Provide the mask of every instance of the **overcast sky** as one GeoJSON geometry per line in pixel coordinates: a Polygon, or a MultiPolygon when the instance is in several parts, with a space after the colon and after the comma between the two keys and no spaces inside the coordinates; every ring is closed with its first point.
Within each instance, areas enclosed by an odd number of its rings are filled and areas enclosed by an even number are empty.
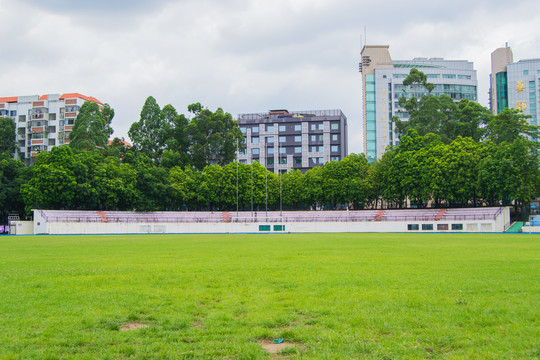
{"type": "Polygon", "coordinates": [[[95,97],[111,105],[116,113],[112,125],[115,130],[113,136],[126,137],[132,123],[139,120],[140,111],[147,96],[154,96],[161,107],[171,103],[179,113],[187,113],[187,105],[197,101],[212,110],[221,107],[235,117],[240,113],[261,112],[277,108],[297,110],[341,109],[349,120],[349,152],[361,152],[361,78],[358,69],[365,25],[367,29],[367,44],[389,44],[392,58],[402,60],[417,57],[440,57],[473,61],[479,79],[478,100],[487,107],[491,52],[508,42],[514,53],[514,60],[540,57],[540,0],[423,1],[303,0],[102,0],[86,1],[62,0],[0,0],[1,67],[0,80],[0,96],[12,96],[75,92],[95,97]]]}

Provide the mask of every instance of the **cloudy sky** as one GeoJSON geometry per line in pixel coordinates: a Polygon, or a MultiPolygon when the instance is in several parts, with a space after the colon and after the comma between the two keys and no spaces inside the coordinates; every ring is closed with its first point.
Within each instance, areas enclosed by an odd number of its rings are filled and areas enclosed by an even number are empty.
{"type": "Polygon", "coordinates": [[[131,124],[139,119],[139,113],[146,98],[152,94],[161,106],[171,104],[181,113],[186,113],[188,104],[198,102],[212,110],[221,107],[234,116],[247,112],[263,112],[277,107],[292,110],[342,109],[349,121],[349,152],[361,152],[361,78],[358,65],[365,26],[368,44],[387,44],[394,59],[411,59],[415,56],[473,60],[479,79],[479,101],[487,107],[491,52],[508,42],[514,52],[514,60],[540,57],[540,0],[425,1],[303,0],[109,0],[80,1],[68,0],[0,0],[0,27],[2,50],[0,58],[0,96],[9,96],[76,92],[95,97],[110,104],[117,112],[113,122],[114,136],[126,137],[131,124]]]}

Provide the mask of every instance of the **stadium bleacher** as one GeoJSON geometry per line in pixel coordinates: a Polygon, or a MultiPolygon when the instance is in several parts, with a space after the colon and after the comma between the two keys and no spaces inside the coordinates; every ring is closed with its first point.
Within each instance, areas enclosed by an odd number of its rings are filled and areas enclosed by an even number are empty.
{"type": "Polygon", "coordinates": [[[499,207],[478,207],[476,208],[460,208],[440,210],[441,209],[399,209],[377,210],[333,211],[240,211],[223,212],[219,211],[211,212],[207,211],[195,212],[143,212],[123,211],[37,210],[48,222],[67,222],[92,223],[96,222],[123,223],[214,223],[237,222],[241,223],[258,222],[356,222],[385,221],[440,221],[463,220],[493,220],[501,213],[503,208],[499,207]]]}

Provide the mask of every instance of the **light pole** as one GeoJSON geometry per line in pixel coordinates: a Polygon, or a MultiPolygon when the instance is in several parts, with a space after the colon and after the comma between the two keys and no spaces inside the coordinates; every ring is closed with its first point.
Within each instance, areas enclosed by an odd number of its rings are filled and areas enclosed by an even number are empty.
{"type": "Polygon", "coordinates": [[[238,182],[239,174],[239,166],[238,155],[240,150],[239,145],[239,141],[237,141],[237,145],[238,149],[237,151],[236,168],[236,204],[237,220],[238,222],[239,212],[239,185],[238,187],[239,180],[238,182]]]}
{"type": "Polygon", "coordinates": [[[253,206],[253,159],[251,159],[251,210],[252,222],[254,221],[253,206]]]}
{"type": "Polygon", "coordinates": [[[268,163],[267,158],[268,154],[267,149],[267,138],[265,138],[265,159],[266,163],[264,169],[265,167],[265,194],[266,198],[265,203],[265,211],[266,221],[268,221],[268,177],[267,179],[268,174],[268,170],[266,167],[268,163]]]}

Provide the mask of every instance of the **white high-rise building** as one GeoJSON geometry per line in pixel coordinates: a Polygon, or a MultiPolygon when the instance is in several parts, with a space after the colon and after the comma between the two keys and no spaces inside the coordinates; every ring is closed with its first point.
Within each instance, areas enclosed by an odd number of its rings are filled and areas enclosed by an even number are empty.
{"type": "Polygon", "coordinates": [[[69,136],[80,108],[85,101],[91,101],[103,105],[100,101],[93,97],[89,97],[78,93],[69,93],[64,95],[57,94],[10,97],[0,97],[0,117],[8,117],[14,120],[16,127],[16,149],[14,155],[15,159],[25,159],[27,163],[32,163],[32,159],[44,151],[48,151],[53,147],[69,143],[69,136]]]}
{"type": "Polygon", "coordinates": [[[513,62],[513,55],[510,47],[503,47],[495,50],[491,55],[491,62],[492,66],[490,94],[490,107],[493,114],[499,114],[504,108],[514,108],[531,117],[528,122],[533,125],[538,125],[537,119],[540,115],[540,59],[529,59],[513,62]]]}
{"type": "Polygon", "coordinates": [[[399,98],[403,96],[409,98],[413,96],[419,99],[428,92],[423,86],[416,85],[408,87],[403,87],[403,81],[407,76],[412,68],[416,68],[426,74],[429,82],[436,86],[431,94],[438,96],[444,94],[448,95],[456,102],[466,99],[477,102],[477,76],[472,62],[461,60],[445,60],[441,58],[415,58],[411,60],[392,60],[387,45],[366,45],[362,50],[362,61],[359,67],[362,73],[363,99],[364,151],[369,161],[374,161],[382,156],[387,146],[399,144],[399,140],[396,136],[391,120],[393,116],[398,116],[403,121],[408,120],[408,115],[398,104],[399,98]]]}

